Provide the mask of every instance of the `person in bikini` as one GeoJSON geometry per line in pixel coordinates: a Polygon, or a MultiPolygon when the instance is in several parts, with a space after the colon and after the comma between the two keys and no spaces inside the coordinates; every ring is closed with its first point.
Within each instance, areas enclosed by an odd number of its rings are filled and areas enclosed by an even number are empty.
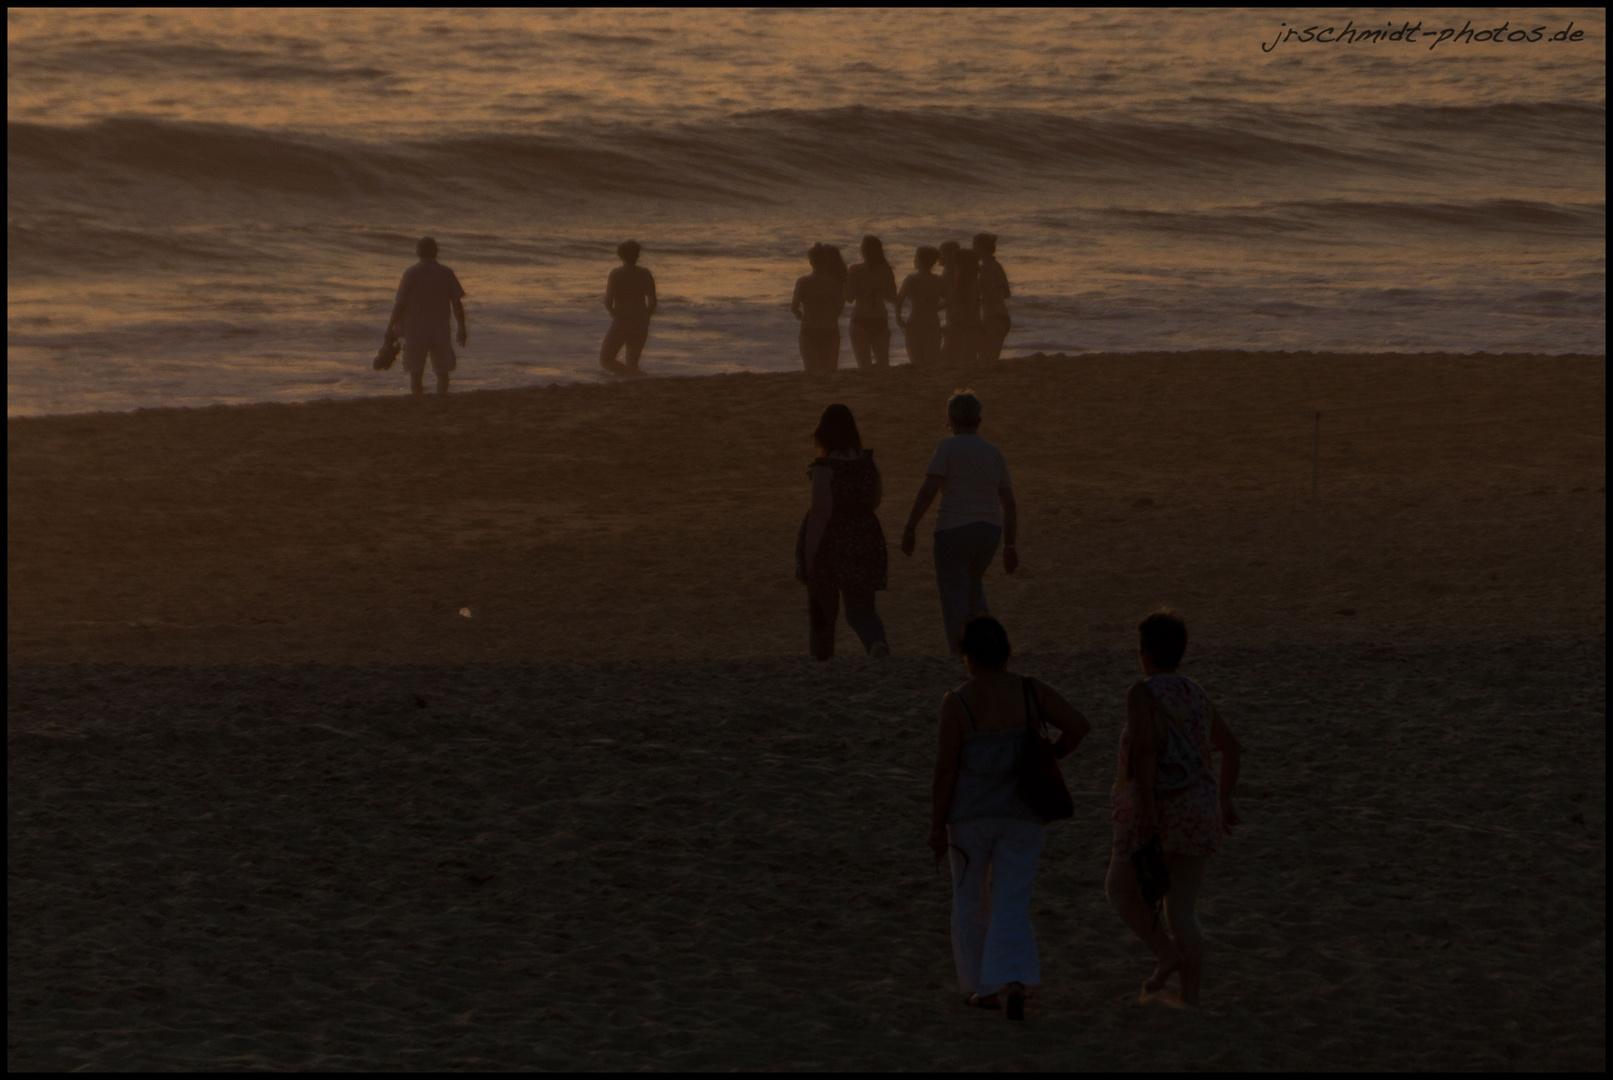
{"type": "Polygon", "coordinates": [[[896,323],[904,330],[906,347],[910,363],[917,365],[931,365],[939,359],[941,344],[941,332],[939,312],[943,299],[943,280],[931,271],[940,256],[935,247],[924,246],[917,249],[914,258],[915,272],[906,276],[898,293],[895,307],[896,323]],[[904,320],[903,307],[910,300],[912,304],[911,315],[904,320]]]}
{"type": "Polygon", "coordinates": [[[994,234],[982,233],[973,236],[972,247],[980,262],[978,285],[982,315],[980,335],[979,356],[980,360],[993,361],[1000,359],[1003,346],[1012,324],[1005,304],[1011,293],[1005,271],[995,257],[997,238],[994,234]]]}
{"type": "Polygon", "coordinates": [[[799,346],[804,368],[809,373],[833,372],[837,369],[840,347],[839,317],[845,306],[844,286],[845,274],[837,249],[820,243],[808,251],[808,259],[813,272],[797,280],[791,302],[791,313],[800,321],[799,346]]]}
{"type": "Polygon", "coordinates": [[[1155,970],[1142,986],[1144,994],[1158,993],[1179,972],[1183,1003],[1198,1004],[1203,970],[1203,936],[1194,908],[1209,858],[1238,821],[1231,802],[1238,775],[1242,748],[1204,690],[1193,680],[1177,673],[1188,640],[1185,622],[1173,612],[1160,609],[1139,624],[1139,659],[1146,678],[1131,685],[1127,695],[1127,720],[1120,735],[1117,777],[1112,789],[1113,848],[1105,889],[1112,909],[1158,958],[1155,970]],[[1143,898],[1132,856],[1158,837],[1171,883],[1164,899],[1164,922],[1143,898]],[[1161,789],[1160,764],[1171,738],[1198,754],[1202,767],[1178,790],[1161,789]],[[1218,784],[1210,769],[1212,747],[1222,753],[1218,784]]]}
{"type": "Polygon", "coordinates": [[[855,359],[859,368],[889,367],[890,330],[886,301],[896,302],[897,294],[893,271],[884,254],[882,243],[877,236],[868,235],[863,238],[860,248],[863,261],[849,268],[844,288],[845,299],[854,304],[850,320],[850,335],[855,359]]]}
{"type": "Polygon", "coordinates": [[[654,279],[649,270],[637,265],[641,252],[640,243],[629,239],[618,246],[617,251],[623,265],[611,271],[608,277],[604,303],[613,320],[601,345],[600,364],[609,373],[620,376],[637,376],[643,374],[639,366],[642,353],[646,344],[650,321],[657,308],[657,299],[654,279]],[[615,359],[625,345],[626,365],[615,359]]]}

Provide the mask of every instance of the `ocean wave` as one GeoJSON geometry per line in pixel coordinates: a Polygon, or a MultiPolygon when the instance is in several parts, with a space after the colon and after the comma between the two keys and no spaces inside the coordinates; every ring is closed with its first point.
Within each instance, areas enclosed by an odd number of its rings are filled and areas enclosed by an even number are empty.
{"type": "Polygon", "coordinates": [[[149,181],[186,183],[199,188],[332,199],[414,198],[430,202],[452,196],[588,198],[616,194],[710,203],[749,199],[767,206],[802,190],[831,190],[849,183],[1007,188],[1033,181],[1260,176],[1277,168],[1382,171],[1398,167],[1393,155],[1313,118],[1286,123],[1263,114],[1196,122],[1128,116],[1076,117],[1035,111],[897,110],[852,106],[834,109],[753,111],[702,123],[550,126],[529,132],[486,132],[433,140],[374,142],[244,127],[119,117],[79,126],[8,122],[8,170],[13,203],[47,191],[62,179],[123,186],[149,181]]]}
{"type": "MultiPolygon", "coordinates": [[[[1360,230],[1377,228],[1425,232],[1452,231],[1481,239],[1498,232],[1595,240],[1605,235],[1605,203],[1553,203],[1529,200],[1493,198],[1463,202],[1316,200],[1277,201],[1241,207],[1194,211],[1162,211],[1117,207],[1094,213],[1099,222],[1180,235],[1256,235],[1309,237],[1325,233],[1347,238],[1360,230]],[[1353,230],[1339,235],[1341,228],[1353,230]]],[[[1057,221],[1064,228],[1091,227],[1085,222],[1057,221]]]]}

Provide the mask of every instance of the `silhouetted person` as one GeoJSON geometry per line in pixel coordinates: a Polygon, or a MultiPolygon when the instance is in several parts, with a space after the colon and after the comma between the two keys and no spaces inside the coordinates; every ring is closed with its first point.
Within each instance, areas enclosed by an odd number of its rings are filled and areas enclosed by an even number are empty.
{"type": "Polygon", "coordinates": [[[943,280],[931,272],[940,255],[935,247],[924,246],[917,249],[914,259],[915,272],[907,276],[898,292],[895,308],[897,325],[904,329],[907,353],[911,364],[928,366],[939,359],[942,338],[939,313],[943,298],[943,280]],[[904,322],[903,307],[909,300],[912,304],[911,314],[904,322]]]}
{"type": "Polygon", "coordinates": [[[434,238],[425,237],[416,242],[419,261],[405,271],[400,282],[385,336],[389,345],[401,334],[403,345],[401,356],[403,367],[410,375],[412,394],[424,393],[423,375],[428,357],[435,374],[438,394],[446,394],[457,360],[449,330],[450,310],[458,323],[457,343],[464,348],[468,339],[465,315],[461,300],[466,295],[452,270],[437,261],[438,248],[434,238]]]}
{"type": "Polygon", "coordinates": [[[799,347],[806,372],[831,372],[837,370],[840,347],[839,317],[846,304],[843,284],[846,274],[837,249],[818,243],[807,254],[812,273],[797,280],[790,309],[800,322],[799,347]]]}
{"type": "Polygon", "coordinates": [[[860,248],[863,261],[849,268],[844,291],[845,299],[854,304],[850,319],[850,334],[854,357],[859,368],[889,367],[890,330],[886,302],[896,300],[897,294],[893,271],[884,254],[882,243],[877,236],[868,235],[863,238],[860,248]]]}
{"type": "Polygon", "coordinates": [[[990,614],[983,591],[983,576],[993,560],[1000,540],[1004,542],[1003,567],[1011,575],[1017,567],[1017,507],[1008,470],[1000,450],[977,434],[983,411],[979,398],[970,390],[956,391],[947,404],[948,425],[955,435],[938,443],[923,484],[916,497],[901,539],[902,554],[912,556],[916,542],[916,529],[938,491],[942,497],[934,532],[934,561],[947,643],[956,656],[962,625],[972,616],[990,614]]]}
{"type": "Polygon", "coordinates": [[[978,285],[982,317],[979,350],[979,359],[993,361],[1000,359],[1003,346],[1012,324],[1005,302],[1011,294],[1005,271],[995,257],[997,238],[994,234],[980,233],[974,236],[971,247],[980,261],[978,285]]]}
{"type": "Polygon", "coordinates": [[[882,659],[890,657],[884,627],[875,609],[875,591],[887,588],[888,555],[884,535],[875,513],[882,499],[882,481],[871,450],[864,450],[851,410],[843,404],[830,404],[823,412],[812,436],[819,455],[807,471],[812,483],[812,500],[797,540],[797,578],[808,586],[810,653],[820,662],[832,658],[839,599],[843,594],[847,619],[871,656],[882,659]]]}
{"type": "Polygon", "coordinates": [[[971,678],[942,699],[932,791],[932,821],[928,843],[937,859],[950,858],[953,887],[952,943],[960,990],[967,1005],[996,1010],[1006,995],[1008,1019],[1023,1020],[1024,988],[1040,983],[1039,961],[1029,907],[1044,837],[1044,822],[1017,791],[1017,769],[1028,723],[1039,722],[1060,731],[1053,753],[1062,759],[1091,731],[1088,720],[1051,687],[1008,670],[1011,646],[1003,626],[990,616],[972,619],[963,630],[960,644],[971,678]]]}
{"type": "Polygon", "coordinates": [[[649,270],[636,265],[642,249],[636,241],[628,240],[618,246],[617,252],[624,265],[612,270],[608,277],[604,303],[613,320],[601,345],[600,364],[606,371],[616,375],[638,376],[642,374],[639,364],[647,339],[651,317],[657,308],[655,282],[649,270]],[[620,364],[615,358],[625,344],[627,365],[620,364]]]}
{"type": "Polygon", "coordinates": [[[1139,659],[1146,677],[1128,688],[1127,719],[1120,736],[1117,775],[1112,788],[1113,848],[1105,889],[1112,908],[1154,953],[1158,964],[1142,989],[1157,993],[1179,970],[1183,1003],[1198,1003],[1203,961],[1203,938],[1194,908],[1209,859],[1238,820],[1231,801],[1240,767],[1241,746],[1201,686],[1176,672],[1187,645],[1187,627],[1176,613],[1160,609],[1139,624],[1139,659]],[[1164,925],[1142,895],[1132,855],[1158,839],[1169,876],[1164,925]],[[1222,752],[1218,782],[1211,770],[1211,746],[1222,752]]]}
{"type": "Polygon", "coordinates": [[[981,335],[980,296],[978,279],[979,271],[979,259],[972,250],[959,248],[954,257],[955,267],[946,301],[946,322],[942,352],[942,359],[952,363],[972,363],[979,354],[981,335]]]}

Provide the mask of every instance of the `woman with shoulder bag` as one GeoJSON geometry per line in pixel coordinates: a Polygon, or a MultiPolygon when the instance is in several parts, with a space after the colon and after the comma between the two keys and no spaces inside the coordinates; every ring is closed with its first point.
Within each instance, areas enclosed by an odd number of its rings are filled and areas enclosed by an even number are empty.
{"type": "Polygon", "coordinates": [[[931,848],[938,860],[950,856],[953,884],[952,941],[960,988],[966,1004],[995,1010],[1006,995],[1008,1019],[1023,1020],[1025,988],[1040,983],[1039,960],[1028,908],[1044,837],[1044,820],[1024,795],[1026,746],[1044,723],[1062,732],[1051,753],[1063,758],[1090,732],[1090,723],[1049,686],[1008,671],[1011,648],[1006,631],[996,619],[984,615],[967,622],[960,637],[970,680],[943,698],[932,797],[931,848]]]}
{"type": "Polygon", "coordinates": [[[1198,1004],[1203,962],[1203,937],[1194,909],[1209,857],[1238,820],[1231,803],[1242,749],[1201,686],[1177,672],[1187,641],[1187,628],[1181,618],[1168,610],[1154,611],[1139,626],[1139,656],[1146,678],[1130,686],[1127,698],[1128,719],[1120,737],[1118,774],[1112,790],[1114,841],[1105,890],[1112,908],[1158,958],[1155,970],[1142,986],[1145,993],[1159,992],[1180,971],[1183,1003],[1198,1004]],[[1145,894],[1163,892],[1166,925],[1162,925],[1157,908],[1145,894]],[[1219,785],[1211,772],[1211,746],[1222,753],[1219,785]]]}

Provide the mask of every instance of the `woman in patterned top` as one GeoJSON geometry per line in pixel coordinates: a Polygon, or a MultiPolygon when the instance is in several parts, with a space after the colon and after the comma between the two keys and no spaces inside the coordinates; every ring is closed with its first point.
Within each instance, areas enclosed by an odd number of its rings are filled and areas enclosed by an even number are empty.
{"type": "Polygon", "coordinates": [[[1202,687],[1176,671],[1188,643],[1185,622],[1173,612],[1162,610],[1150,614],[1139,626],[1139,656],[1146,678],[1130,686],[1127,698],[1128,718],[1120,736],[1118,774],[1112,789],[1113,850],[1105,888],[1112,908],[1158,957],[1156,969],[1143,986],[1145,994],[1161,991],[1174,973],[1180,972],[1182,1002],[1197,1005],[1202,975],[1203,937],[1194,909],[1209,857],[1238,820],[1231,801],[1239,770],[1241,747],[1202,687]],[[1158,836],[1171,882],[1165,900],[1166,930],[1142,895],[1130,856],[1158,836]],[[1204,768],[1183,787],[1168,791],[1156,787],[1157,770],[1172,735],[1196,751],[1204,768]],[[1212,746],[1222,754],[1218,785],[1210,768],[1212,746]]]}
{"type": "Polygon", "coordinates": [[[864,450],[851,410],[841,403],[827,406],[813,435],[819,456],[807,470],[813,486],[811,506],[798,535],[796,577],[808,586],[810,650],[815,660],[831,659],[839,602],[843,594],[847,619],[872,657],[888,660],[890,654],[883,625],[875,609],[875,591],[887,588],[887,547],[876,513],[882,497],[882,481],[871,450],[864,450]]]}

